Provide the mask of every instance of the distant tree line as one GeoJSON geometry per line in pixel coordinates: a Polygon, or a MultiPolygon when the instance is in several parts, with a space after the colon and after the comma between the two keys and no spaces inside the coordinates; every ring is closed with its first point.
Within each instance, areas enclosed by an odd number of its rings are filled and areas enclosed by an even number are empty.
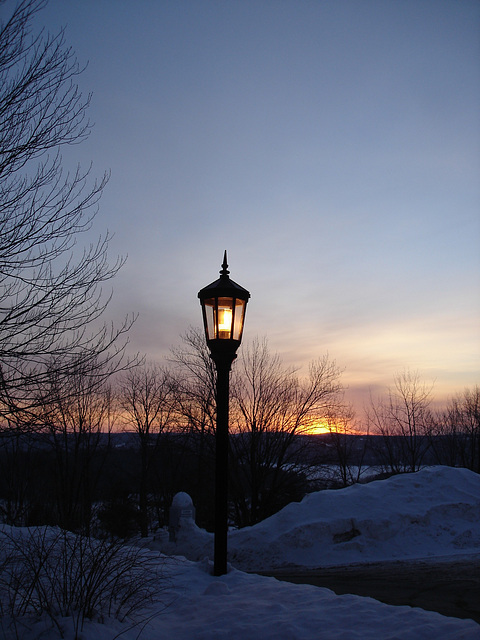
{"type": "MultiPolygon", "coordinates": [[[[55,375],[40,380],[26,419],[21,411],[16,422],[11,414],[2,424],[0,435],[0,512],[2,519],[10,524],[58,524],[63,528],[90,534],[94,525],[124,535],[137,531],[145,537],[154,526],[165,526],[168,521],[168,508],[175,493],[181,490],[189,492],[195,501],[199,522],[210,528],[213,523],[213,505],[215,433],[215,373],[203,336],[193,330],[184,338],[184,348],[174,351],[168,367],[142,363],[114,376],[104,376],[98,381],[99,369],[95,369],[95,385],[88,369],[72,370],[70,378],[55,375]]],[[[232,375],[230,477],[232,523],[241,526],[258,522],[294,500],[300,499],[308,489],[308,471],[317,461],[306,462],[307,439],[302,439],[317,417],[332,409],[341,399],[340,373],[335,364],[324,358],[312,364],[307,380],[300,379],[294,370],[284,367],[277,356],[270,354],[266,342],[254,341],[245,351],[244,357],[232,375]]]]}
{"type": "MultiPolygon", "coordinates": [[[[34,407],[30,405],[28,422],[4,421],[0,433],[0,518],[9,525],[55,524],[72,531],[127,537],[134,534],[146,536],[159,527],[167,527],[170,503],[177,491],[187,491],[195,502],[198,525],[213,530],[215,426],[215,371],[202,335],[193,329],[184,338],[183,347],[173,351],[167,366],[142,363],[92,385],[88,371],[72,370],[68,388],[64,376],[42,380],[34,407]]],[[[478,386],[451,400],[442,412],[430,411],[431,392],[420,380],[418,374],[401,373],[386,399],[374,400],[366,413],[367,434],[360,434],[353,410],[345,404],[339,369],[326,357],[311,364],[309,378],[303,379],[270,351],[265,340],[247,344],[232,371],[229,468],[230,523],[239,527],[255,524],[311,491],[345,486],[362,480],[366,469],[376,477],[415,471],[432,464],[460,466],[480,472],[480,392],[478,386]],[[332,426],[329,434],[313,436],[309,431],[321,418],[332,426]]]]}

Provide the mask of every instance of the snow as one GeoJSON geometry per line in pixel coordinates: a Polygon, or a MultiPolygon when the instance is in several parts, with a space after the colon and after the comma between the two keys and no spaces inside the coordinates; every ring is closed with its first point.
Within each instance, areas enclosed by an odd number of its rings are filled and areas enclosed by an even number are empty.
{"type": "MultiPolygon", "coordinates": [[[[323,491],[309,494],[300,503],[292,503],[276,514],[254,526],[231,532],[229,536],[229,559],[235,567],[247,571],[262,571],[291,566],[312,568],[322,566],[472,553],[480,553],[480,476],[468,470],[445,467],[431,467],[417,473],[397,475],[386,480],[354,485],[344,489],[323,491]]],[[[185,522],[177,535],[176,545],[171,546],[152,543],[150,546],[195,560],[213,556],[213,535],[201,530],[192,523],[185,522]]]]}
{"type": "Polygon", "coordinates": [[[193,505],[190,495],[184,492],[178,492],[174,497],[172,503],[172,507],[180,509],[190,509],[193,505]]]}
{"type": "MultiPolygon", "coordinates": [[[[312,567],[396,559],[462,557],[480,558],[480,475],[467,470],[438,467],[367,484],[311,494],[299,503],[292,503],[277,514],[255,526],[229,534],[230,567],[226,575],[217,578],[211,575],[212,536],[188,521],[182,521],[176,543],[166,542],[164,536],[149,541],[149,553],[165,563],[164,575],[168,582],[165,592],[165,606],[146,607],[139,628],[115,621],[87,622],[78,640],[113,640],[118,634],[125,640],[133,640],[143,628],[140,639],[174,638],[178,640],[269,640],[379,640],[480,640],[480,626],[473,621],[447,617],[417,608],[387,605],[370,598],[348,595],[338,596],[326,588],[293,584],[243,572],[285,566],[312,567]],[[161,549],[177,554],[165,559],[161,549]]],[[[57,630],[40,620],[20,637],[25,640],[41,637],[47,640],[56,640],[59,636],[57,630]]],[[[73,640],[74,634],[68,620],[62,620],[65,638],[73,640]]]]}

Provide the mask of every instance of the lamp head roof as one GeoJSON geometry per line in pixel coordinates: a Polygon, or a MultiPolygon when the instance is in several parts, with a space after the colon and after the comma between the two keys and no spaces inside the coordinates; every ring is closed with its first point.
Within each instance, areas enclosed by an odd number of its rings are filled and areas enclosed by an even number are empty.
{"type": "Polygon", "coordinates": [[[244,288],[239,285],[229,278],[229,274],[227,260],[227,253],[225,249],[222,267],[220,274],[220,278],[200,290],[198,296],[201,300],[216,297],[233,297],[247,301],[250,297],[250,293],[244,288]]]}

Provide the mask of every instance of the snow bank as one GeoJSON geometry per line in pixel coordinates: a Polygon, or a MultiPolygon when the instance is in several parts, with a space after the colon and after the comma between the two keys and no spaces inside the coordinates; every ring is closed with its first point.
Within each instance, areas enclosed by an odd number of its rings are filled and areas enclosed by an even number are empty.
{"type": "MultiPolygon", "coordinates": [[[[350,595],[337,596],[331,590],[305,585],[297,585],[232,569],[224,576],[213,578],[209,559],[194,563],[184,558],[166,558],[152,550],[150,554],[162,564],[164,575],[157,586],[164,594],[164,604],[139,612],[142,622],[135,626],[105,618],[104,623],[88,622],[80,634],[81,640],[125,640],[171,638],[180,640],[339,640],[480,640],[480,626],[473,621],[451,618],[417,608],[390,606],[369,598],[350,595]]],[[[261,524],[230,534],[230,547],[236,562],[247,567],[283,566],[288,563],[310,567],[318,564],[358,562],[386,557],[406,558],[480,552],[480,476],[462,469],[438,468],[336,491],[326,491],[307,496],[301,503],[292,504],[261,524]]],[[[209,550],[212,536],[191,524],[180,529],[176,551],[185,550],[193,556],[209,550]]],[[[39,621],[24,621],[21,626],[21,640],[58,640],[61,634],[46,617],[39,621]]],[[[63,619],[59,621],[65,640],[74,640],[72,619],[63,619]]],[[[10,640],[12,636],[0,618],[0,639],[10,640]]]]}
{"type": "MultiPolygon", "coordinates": [[[[468,470],[446,467],[432,467],[413,474],[402,474],[389,479],[351,486],[344,489],[323,491],[310,494],[298,503],[292,503],[273,516],[254,526],[231,532],[228,537],[229,560],[235,567],[250,571],[260,571],[294,565],[307,568],[364,562],[480,553],[480,476],[468,470]]],[[[213,536],[190,523],[179,532],[176,545],[162,550],[196,560],[213,555],[213,536]]]]}
{"type": "Polygon", "coordinates": [[[480,627],[472,621],[448,618],[438,614],[408,607],[396,607],[383,604],[373,599],[349,595],[339,596],[327,589],[304,585],[295,585],[234,570],[218,579],[210,575],[211,567],[205,562],[194,564],[184,561],[176,570],[174,605],[145,628],[142,640],[157,638],[174,638],[178,640],[310,640],[379,640],[432,640],[462,640],[479,640],[480,627]]]}
{"type": "MultiPolygon", "coordinates": [[[[480,626],[472,621],[446,617],[439,614],[405,606],[390,606],[369,598],[350,595],[337,596],[331,590],[305,585],[296,585],[264,577],[246,574],[233,569],[226,575],[217,578],[211,575],[211,564],[206,561],[195,563],[182,559],[170,560],[169,571],[171,579],[166,606],[155,609],[144,609],[142,622],[133,628],[126,622],[107,620],[103,623],[87,622],[80,635],[81,640],[156,640],[160,638],[180,640],[429,640],[479,640],[480,626]]],[[[22,640],[60,640],[59,632],[44,620],[22,630],[22,640]]],[[[61,619],[64,640],[74,640],[75,636],[68,619],[61,619]]]]}

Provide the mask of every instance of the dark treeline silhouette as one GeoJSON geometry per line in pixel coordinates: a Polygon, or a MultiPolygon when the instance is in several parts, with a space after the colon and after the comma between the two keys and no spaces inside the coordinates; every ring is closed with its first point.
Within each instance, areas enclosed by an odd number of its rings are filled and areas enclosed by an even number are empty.
{"type": "MultiPolygon", "coordinates": [[[[175,494],[180,491],[189,492],[195,504],[198,525],[213,531],[215,423],[214,406],[209,413],[203,404],[208,394],[188,389],[187,376],[180,376],[178,352],[170,370],[142,364],[124,375],[113,388],[106,385],[93,394],[89,386],[77,385],[77,396],[38,410],[38,419],[27,429],[20,430],[4,425],[0,433],[0,519],[6,523],[16,525],[50,524],[81,533],[127,538],[133,535],[147,536],[158,528],[168,526],[169,507],[175,494]],[[127,415],[125,408],[134,398],[137,404],[136,412],[127,415]],[[132,414],[144,428],[133,428],[132,414]]],[[[289,420],[278,426],[278,397],[271,414],[264,409],[274,428],[260,418],[254,429],[245,421],[239,427],[243,412],[233,392],[229,463],[230,473],[230,524],[241,527],[258,522],[311,491],[343,487],[355,482],[384,477],[397,473],[417,471],[425,466],[438,464],[466,467],[479,473],[480,391],[478,386],[451,400],[443,412],[429,413],[428,428],[418,433],[400,433],[383,427],[366,435],[348,431],[347,423],[339,418],[338,429],[322,435],[310,435],[304,428],[293,428],[289,420]],[[414,468],[412,464],[412,451],[416,452],[414,468]]],[[[234,389],[244,372],[245,362],[233,377],[234,389]]],[[[260,348],[267,362],[269,358],[265,342],[260,348]]],[[[296,405],[282,409],[283,420],[296,405]]],[[[328,407],[333,421],[334,404],[331,397],[328,407]]],[[[341,416],[345,417],[344,406],[337,395],[341,416]]],[[[276,369],[281,366],[276,356],[272,360],[276,369]]]]}
{"type": "MultiPolygon", "coordinates": [[[[166,525],[170,503],[176,491],[187,491],[195,501],[199,523],[210,528],[213,522],[213,479],[216,417],[214,400],[215,376],[203,337],[193,329],[184,339],[184,348],[174,351],[167,369],[148,364],[136,365],[114,379],[106,375],[91,384],[91,370],[74,370],[68,385],[63,375],[58,383],[55,369],[50,378],[38,384],[35,404],[29,406],[29,421],[14,422],[11,416],[2,423],[0,433],[0,508],[4,520],[12,524],[57,524],[64,528],[89,534],[101,525],[118,534],[138,529],[143,537],[154,527],[166,525]],[[122,443],[118,432],[126,429],[130,437],[122,443]]],[[[260,521],[295,499],[300,499],[308,488],[304,451],[309,443],[302,437],[319,416],[331,411],[342,402],[339,368],[325,357],[312,364],[307,380],[300,379],[294,370],[284,367],[277,356],[270,353],[266,342],[253,341],[232,376],[230,463],[230,490],[232,501],[232,523],[242,526],[260,521]]]]}
{"type": "MultiPolygon", "coordinates": [[[[107,533],[124,538],[144,531],[145,514],[140,511],[146,502],[139,502],[140,488],[145,481],[148,486],[148,530],[168,524],[168,511],[172,498],[179,489],[187,490],[201,507],[203,503],[197,488],[194,457],[190,453],[182,435],[166,435],[152,444],[151,463],[147,479],[143,478],[140,445],[132,433],[125,439],[122,434],[103,435],[94,452],[85,450],[79,455],[81,467],[85,466],[87,454],[91,478],[84,474],[75,491],[68,490],[78,481],[79,471],[75,465],[67,473],[58,463],[57,446],[47,434],[25,434],[15,444],[7,433],[3,433],[0,451],[0,520],[6,523],[19,526],[47,524],[82,533],[107,533]],[[16,473],[11,474],[13,462],[16,473]],[[61,488],[60,481],[65,482],[65,487],[61,488]]],[[[77,445],[72,438],[65,443],[64,457],[74,454],[77,445]]],[[[199,516],[208,524],[211,510],[208,504],[199,509],[199,516]]]]}

